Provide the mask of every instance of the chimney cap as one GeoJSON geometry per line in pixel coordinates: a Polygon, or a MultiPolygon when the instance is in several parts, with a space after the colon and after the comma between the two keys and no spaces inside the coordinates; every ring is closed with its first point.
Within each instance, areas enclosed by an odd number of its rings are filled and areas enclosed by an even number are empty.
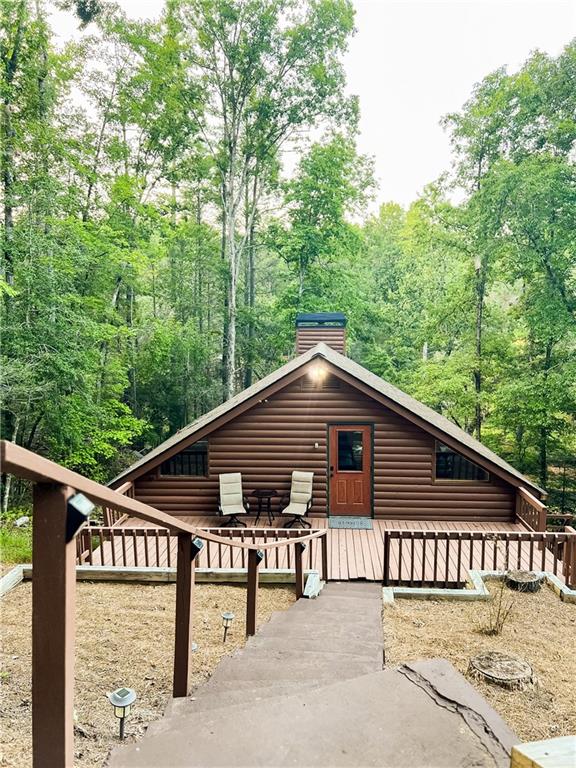
{"type": "Polygon", "coordinates": [[[347,321],[346,316],[341,312],[321,312],[317,313],[298,313],[296,317],[296,327],[301,327],[323,325],[329,325],[335,327],[346,327],[347,321]]]}

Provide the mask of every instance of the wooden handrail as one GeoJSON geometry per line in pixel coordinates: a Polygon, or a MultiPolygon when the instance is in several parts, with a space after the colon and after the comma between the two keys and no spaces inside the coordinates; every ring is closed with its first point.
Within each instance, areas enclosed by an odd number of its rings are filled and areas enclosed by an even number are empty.
{"type": "MultiPolygon", "coordinates": [[[[179,533],[185,533],[220,544],[230,545],[231,540],[211,533],[207,530],[190,525],[169,514],[165,513],[82,476],[11,442],[2,439],[0,443],[0,461],[4,471],[26,479],[41,483],[55,483],[73,488],[87,496],[97,504],[113,508],[132,516],[179,533]]],[[[289,540],[256,544],[234,540],[233,546],[247,550],[255,550],[272,549],[293,544],[294,540],[289,540]]],[[[299,542],[303,543],[326,535],[327,531],[324,529],[298,538],[299,542]]]]}
{"type": "Polygon", "coordinates": [[[532,494],[523,487],[518,487],[517,491],[524,499],[537,509],[541,511],[546,509],[546,505],[544,504],[532,494]]]}
{"type": "Polygon", "coordinates": [[[131,481],[127,481],[122,485],[115,489],[116,492],[121,494],[125,494],[126,492],[132,488],[133,484],[131,481]]]}

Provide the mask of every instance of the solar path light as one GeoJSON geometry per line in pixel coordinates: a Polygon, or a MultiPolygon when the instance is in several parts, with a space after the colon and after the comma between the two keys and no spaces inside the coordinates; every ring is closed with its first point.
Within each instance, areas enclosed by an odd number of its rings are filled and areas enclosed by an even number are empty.
{"type": "Polygon", "coordinates": [[[133,689],[122,687],[106,695],[114,708],[114,714],[119,720],[119,731],[120,739],[124,740],[124,726],[125,718],[130,714],[132,706],[136,700],[136,693],[133,689]]]}
{"type": "Polygon", "coordinates": [[[68,499],[67,505],[66,528],[66,543],[70,542],[79,530],[88,520],[95,506],[87,497],[79,492],[68,499]]]}
{"type": "Polygon", "coordinates": [[[223,641],[225,644],[228,630],[232,623],[235,617],[235,614],[231,612],[222,612],[222,625],[224,629],[223,641]]]}

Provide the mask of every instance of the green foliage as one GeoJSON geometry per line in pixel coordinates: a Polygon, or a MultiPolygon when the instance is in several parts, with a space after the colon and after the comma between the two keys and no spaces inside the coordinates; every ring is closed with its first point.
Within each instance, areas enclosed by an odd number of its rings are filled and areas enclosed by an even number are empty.
{"type": "Polygon", "coordinates": [[[17,528],[9,523],[3,522],[0,526],[0,563],[3,565],[8,565],[20,563],[32,563],[32,527],[30,522],[26,528],[17,528]]]}

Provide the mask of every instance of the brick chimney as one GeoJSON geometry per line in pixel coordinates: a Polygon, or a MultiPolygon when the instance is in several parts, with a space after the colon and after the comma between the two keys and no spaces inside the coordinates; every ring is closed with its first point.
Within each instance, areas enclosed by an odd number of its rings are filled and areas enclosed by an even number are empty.
{"type": "Polygon", "coordinates": [[[296,353],[301,354],[322,341],[341,354],[346,354],[346,318],[344,314],[339,312],[298,314],[296,318],[296,353]]]}

